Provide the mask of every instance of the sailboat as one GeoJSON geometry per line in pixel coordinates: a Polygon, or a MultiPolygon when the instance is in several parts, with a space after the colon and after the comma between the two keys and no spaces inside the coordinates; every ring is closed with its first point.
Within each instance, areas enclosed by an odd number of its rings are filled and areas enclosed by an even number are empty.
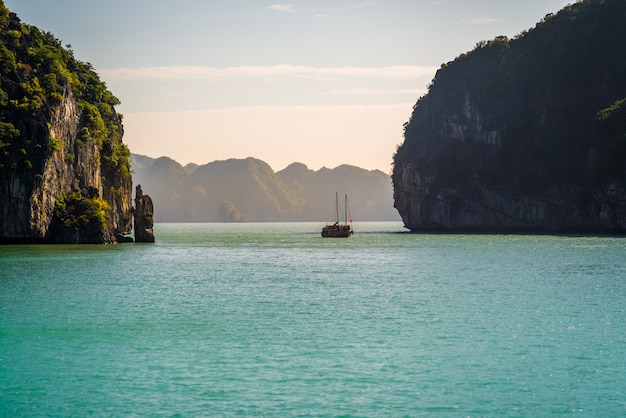
{"type": "Polygon", "coordinates": [[[353,234],[351,225],[352,221],[350,218],[350,224],[348,224],[348,199],[347,194],[345,195],[344,214],[344,222],[342,225],[339,221],[339,207],[338,194],[336,191],[336,222],[333,224],[329,224],[323,227],[321,233],[322,237],[337,238],[343,238],[348,237],[353,234]]]}

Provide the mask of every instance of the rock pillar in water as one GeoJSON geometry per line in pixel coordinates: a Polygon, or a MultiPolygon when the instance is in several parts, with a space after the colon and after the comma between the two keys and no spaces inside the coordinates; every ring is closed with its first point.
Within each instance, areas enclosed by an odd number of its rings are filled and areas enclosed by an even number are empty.
{"type": "Polygon", "coordinates": [[[149,195],[143,195],[143,193],[140,185],[136,185],[134,221],[134,228],[135,242],[155,242],[153,231],[153,203],[149,195]]]}

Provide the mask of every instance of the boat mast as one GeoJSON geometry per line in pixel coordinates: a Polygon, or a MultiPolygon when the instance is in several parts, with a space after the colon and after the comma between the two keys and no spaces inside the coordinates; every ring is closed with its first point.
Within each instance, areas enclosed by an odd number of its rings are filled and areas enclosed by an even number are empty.
{"type": "Polygon", "coordinates": [[[338,192],[336,192],[336,221],[339,222],[339,215],[338,198],[338,192]]]}
{"type": "Polygon", "coordinates": [[[347,225],[347,192],[345,195],[344,212],[344,225],[347,225]]]}

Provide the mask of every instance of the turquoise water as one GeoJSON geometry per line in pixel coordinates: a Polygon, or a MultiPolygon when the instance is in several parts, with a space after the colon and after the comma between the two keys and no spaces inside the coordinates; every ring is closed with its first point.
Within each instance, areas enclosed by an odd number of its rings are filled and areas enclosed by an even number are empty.
{"type": "Polygon", "coordinates": [[[319,223],[251,224],[156,224],[157,243],[102,246],[0,246],[0,416],[451,416],[570,416],[607,417],[626,416],[626,238],[500,235],[424,235],[404,233],[400,223],[357,223],[355,235],[348,239],[321,239],[319,223]]]}

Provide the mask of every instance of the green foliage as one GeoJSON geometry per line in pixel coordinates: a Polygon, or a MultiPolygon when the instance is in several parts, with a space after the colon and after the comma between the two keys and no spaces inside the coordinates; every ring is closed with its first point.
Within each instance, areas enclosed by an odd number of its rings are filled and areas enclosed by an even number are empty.
{"type": "Polygon", "coordinates": [[[104,167],[110,172],[119,173],[124,178],[129,178],[131,174],[130,171],[130,151],[128,147],[120,141],[116,141],[108,139],[103,142],[101,156],[101,160],[104,167]]]}
{"type": "Polygon", "coordinates": [[[83,131],[81,131],[81,138],[84,142],[90,140],[101,146],[108,133],[103,119],[97,106],[86,101],[79,102],[79,106],[83,113],[84,121],[84,126],[83,131]]]}
{"type": "Polygon", "coordinates": [[[44,90],[40,84],[38,78],[33,78],[19,84],[23,92],[23,97],[19,100],[13,100],[10,102],[13,107],[28,111],[35,111],[42,107],[46,99],[46,95],[44,90]]]}
{"type": "Polygon", "coordinates": [[[18,129],[16,129],[12,123],[0,122],[0,149],[1,149],[9,145],[11,140],[19,136],[20,133],[18,129]]]}
{"type": "MultiPolygon", "coordinates": [[[[106,84],[98,77],[91,64],[80,61],[75,58],[70,45],[63,47],[60,41],[50,33],[10,18],[8,9],[0,2],[0,87],[0,120],[8,124],[16,124],[18,120],[23,121],[41,116],[40,110],[61,103],[69,89],[73,92],[82,111],[81,128],[79,135],[79,143],[94,142],[103,154],[100,162],[106,164],[109,169],[118,169],[124,177],[130,176],[128,149],[121,141],[121,119],[113,108],[121,103],[107,88],[106,84]],[[101,149],[106,141],[106,148],[101,149]]],[[[2,125],[0,129],[0,144],[5,148],[17,131],[9,129],[9,125],[2,125]]],[[[54,151],[59,149],[59,143],[52,139],[49,147],[54,151]]],[[[45,139],[40,143],[45,146],[45,139]]],[[[113,176],[108,172],[107,177],[113,176]]]]}
{"type": "Polygon", "coordinates": [[[51,135],[50,134],[49,140],[49,144],[50,148],[53,152],[57,152],[61,150],[61,142],[57,139],[51,135]]]}
{"type": "Polygon", "coordinates": [[[111,209],[107,202],[100,197],[88,198],[83,197],[81,192],[77,191],[75,192],[61,195],[55,203],[54,210],[54,214],[58,222],[66,226],[75,227],[87,227],[91,226],[102,227],[106,227],[109,219],[108,213],[111,209]]]}
{"type": "Polygon", "coordinates": [[[8,25],[10,20],[10,12],[8,8],[4,5],[3,1],[0,0],[0,30],[4,30],[8,25]]]}
{"type": "Polygon", "coordinates": [[[19,30],[8,30],[7,32],[7,36],[10,41],[9,42],[14,46],[18,47],[22,36],[22,32],[19,30]]]}
{"type": "Polygon", "coordinates": [[[5,91],[0,87],[0,108],[6,107],[8,103],[9,99],[8,93],[5,91]]]}
{"type": "Polygon", "coordinates": [[[620,126],[620,131],[626,132],[626,119],[623,118],[626,116],[626,99],[622,99],[617,101],[607,108],[603,109],[598,112],[597,119],[599,121],[604,121],[615,120],[620,126]]]}
{"type": "Polygon", "coordinates": [[[60,103],[63,98],[62,93],[63,95],[64,90],[63,86],[59,84],[59,75],[54,73],[47,73],[43,78],[43,86],[45,90],[47,97],[52,101],[56,103],[60,103]]]}
{"type": "Polygon", "coordinates": [[[16,68],[16,59],[14,53],[7,48],[4,44],[0,43],[0,75],[7,74],[15,70],[16,68]]]}
{"type": "Polygon", "coordinates": [[[95,104],[102,103],[106,103],[112,106],[119,105],[120,101],[108,90],[105,83],[99,79],[97,74],[89,63],[84,63],[73,59],[70,63],[69,68],[77,75],[76,79],[72,80],[72,87],[75,93],[82,99],[95,104]]]}

